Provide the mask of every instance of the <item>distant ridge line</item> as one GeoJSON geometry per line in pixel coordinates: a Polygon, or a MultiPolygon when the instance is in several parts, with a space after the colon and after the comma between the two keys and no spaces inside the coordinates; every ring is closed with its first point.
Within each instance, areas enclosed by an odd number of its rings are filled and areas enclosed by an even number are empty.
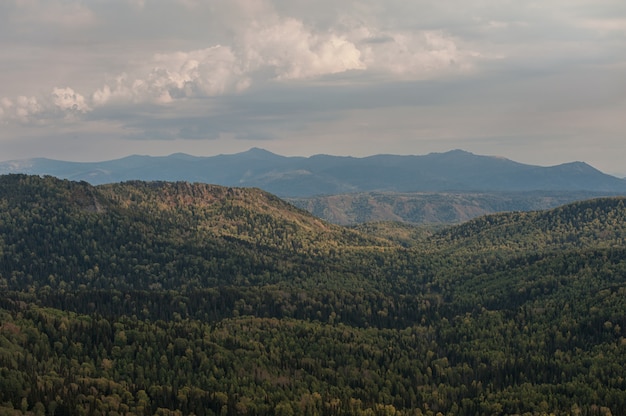
{"type": "Polygon", "coordinates": [[[123,158],[99,162],[73,162],[39,158],[0,162],[0,174],[19,173],[54,176],[60,178],[88,182],[94,185],[135,180],[183,181],[209,183],[226,186],[257,187],[282,197],[302,197],[364,192],[433,192],[456,191],[460,192],[525,191],[584,191],[626,193],[626,180],[606,174],[584,162],[577,161],[546,167],[519,163],[503,157],[478,155],[459,149],[441,153],[431,153],[424,156],[383,154],[361,157],[336,156],[320,154],[307,157],[295,156],[282,156],[254,146],[246,152],[213,156],[194,156],[183,153],[174,153],[168,156],[129,155],[123,158]]]}

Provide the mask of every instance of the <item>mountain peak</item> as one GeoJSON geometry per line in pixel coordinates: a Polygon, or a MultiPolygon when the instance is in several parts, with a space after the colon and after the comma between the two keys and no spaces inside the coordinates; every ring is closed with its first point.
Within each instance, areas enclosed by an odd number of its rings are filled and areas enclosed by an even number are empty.
{"type": "Polygon", "coordinates": [[[465,150],[459,149],[454,149],[447,152],[444,152],[444,154],[453,154],[466,155],[470,155],[475,156],[475,154],[471,152],[465,150]]]}
{"type": "Polygon", "coordinates": [[[197,156],[190,155],[186,153],[179,152],[177,153],[170,154],[170,155],[166,157],[180,160],[194,160],[198,158],[197,156]]]}
{"type": "Polygon", "coordinates": [[[572,167],[597,170],[587,163],[582,161],[575,161],[573,162],[565,163],[561,166],[568,166],[572,167]]]}
{"type": "Polygon", "coordinates": [[[602,172],[585,162],[579,161],[573,161],[575,162],[570,162],[555,166],[551,167],[554,169],[565,170],[574,173],[594,174],[598,174],[602,175],[602,172]]]}
{"type": "Polygon", "coordinates": [[[253,147],[248,150],[244,152],[240,153],[240,155],[259,157],[274,157],[279,156],[276,154],[261,148],[255,147],[253,147]]]}

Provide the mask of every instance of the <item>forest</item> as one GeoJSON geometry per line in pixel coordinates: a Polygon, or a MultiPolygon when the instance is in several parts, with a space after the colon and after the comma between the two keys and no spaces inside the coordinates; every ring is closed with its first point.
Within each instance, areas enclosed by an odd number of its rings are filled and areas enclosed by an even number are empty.
{"type": "Polygon", "coordinates": [[[618,197],[586,200],[543,211],[492,214],[449,227],[423,228],[391,222],[348,227],[329,224],[263,191],[183,182],[128,182],[97,186],[45,176],[0,175],[0,415],[577,415],[626,415],[626,199],[618,197]]]}

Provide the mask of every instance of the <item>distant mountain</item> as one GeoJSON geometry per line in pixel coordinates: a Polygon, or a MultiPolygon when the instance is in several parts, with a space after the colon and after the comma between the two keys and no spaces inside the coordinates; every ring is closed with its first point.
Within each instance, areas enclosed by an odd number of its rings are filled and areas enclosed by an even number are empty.
{"type": "Polygon", "coordinates": [[[374,192],[325,195],[302,198],[285,198],[288,202],[325,220],[339,225],[352,225],[385,221],[435,225],[460,223],[483,215],[513,211],[533,211],[554,208],[567,203],[605,196],[618,195],[605,192],[581,191],[529,191],[511,192],[494,191],[490,192],[418,192],[410,193],[388,192],[374,192]]]}
{"type": "Polygon", "coordinates": [[[184,154],[175,154],[163,157],[140,156],[136,155],[109,161],[84,163],[60,161],[41,158],[0,163],[0,174],[21,173],[52,176],[79,181],[86,181],[94,185],[132,180],[154,180],[200,182],[226,186],[257,187],[282,197],[299,197],[375,191],[379,192],[510,191],[588,191],[612,193],[626,193],[626,181],[603,173],[583,162],[575,162],[549,167],[543,167],[523,164],[502,158],[477,155],[461,150],[417,156],[379,155],[361,158],[320,155],[309,157],[285,157],[257,148],[242,153],[204,157],[197,157],[184,154]]]}

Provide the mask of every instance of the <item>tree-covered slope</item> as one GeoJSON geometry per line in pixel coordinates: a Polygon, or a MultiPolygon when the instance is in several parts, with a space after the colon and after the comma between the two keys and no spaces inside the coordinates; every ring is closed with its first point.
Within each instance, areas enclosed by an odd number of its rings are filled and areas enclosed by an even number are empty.
{"type": "Polygon", "coordinates": [[[448,225],[461,223],[484,215],[504,212],[521,211],[546,210],[569,203],[594,198],[621,195],[595,191],[566,191],[470,192],[465,192],[416,192],[410,193],[388,192],[376,192],[327,195],[286,199],[291,203],[314,214],[330,222],[343,225],[355,225],[372,222],[386,222],[391,221],[427,225],[448,225]]]}
{"type": "Polygon", "coordinates": [[[623,199],[590,200],[547,211],[490,215],[441,231],[406,228],[397,224],[379,224],[351,230],[327,224],[263,192],[194,184],[134,182],[96,187],[52,178],[15,175],[0,177],[0,411],[4,414],[392,414],[561,414],[602,415],[626,413],[626,339],[626,251],[623,247],[626,213],[623,199]]]}
{"type": "Polygon", "coordinates": [[[544,251],[591,247],[620,247],[624,245],[624,236],[626,236],[626,198],[617,198],[594,199],[568,204],[548,211],[516,212],[482,217],[448,229],[437,236],[437,246],[447,245],[451,250],[459,250],[463,244],[473,251],[479,249],[492,250],[505,249],[525,251],[534,249],[544,251]]]}
{"type": "Polygon", "coordinates": [[[93,187],[87,184],[28,176],[13,175],[2,177],[1,220],[0,224],[3,240],[2,272],[11,285],[21,289],[49,285],[54,288],[62,282],[74,290],[84,284],[88,288],[146,289],[152,284],[162,288],[180,289],[191,286],[204,287],[237,281],[242,284],[247,278],[272,273],[267,279],[276,280],[293,274],[293,267],[301,268],[308,258],[352,246],[390,246],[389,242],[325,223],[260,190],[226,188],[202,184],[137,182],[93,187]]]}
{"type": "Polygon", "coordinates": [[[585,201],[567,205],[552,210],[524,213],[510,213],[483,217],[443,231],[433,236],[429,243],[429,249],[434,258],[446,259],[446,267],[437,269],[435,281],[447,287],[447,295],[460,301],[456,303],[486,305],[490,307],[503,308],[523,305],[528,302],[542,302],[557,297],[561,303],[569,299],[578,301],[608,288],[621,288],[626,277],[626,249],[623,242],[626,237],[626,211],[624,198],[610,198],[585,201]]]}

